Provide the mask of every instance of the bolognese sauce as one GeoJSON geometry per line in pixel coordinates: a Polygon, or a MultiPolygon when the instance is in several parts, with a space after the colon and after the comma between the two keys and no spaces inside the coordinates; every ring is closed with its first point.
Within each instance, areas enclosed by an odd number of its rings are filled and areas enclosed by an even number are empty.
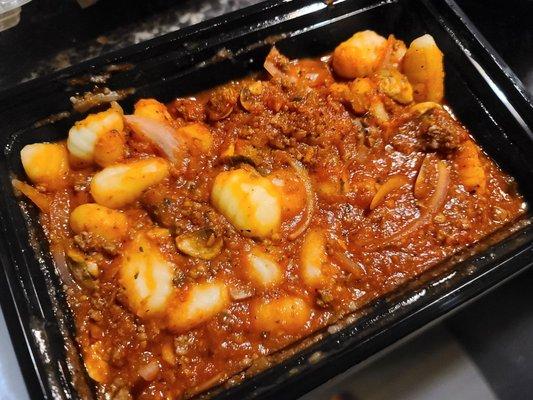
{"type": "Polygon", "coordinates": [[[331,55],[318,59],[290,60],[273,47],[264,62],[265,72],[164,104],[155,99],[140,99],[130,115],[114,102],[109,109],[88,116],[71,127],[66,142],[29,144],[22,149],[21,158],[29,183],[16,180],[12,183],[41,209],[41,218],[57,268],[69,268],[68,295],[75,319],[78,341],[89,376],[98,383],[102,399],[177,399],[190,397],[224,381],[262,357],[269,355],[340,319],[516,218],[526,207],[513,182],[480,148],[444,102],[443,55],[429,34],[416,39],[409,45],[391,35],[386,38],[372,31],[362,31],[338,46],[331,55]]]}

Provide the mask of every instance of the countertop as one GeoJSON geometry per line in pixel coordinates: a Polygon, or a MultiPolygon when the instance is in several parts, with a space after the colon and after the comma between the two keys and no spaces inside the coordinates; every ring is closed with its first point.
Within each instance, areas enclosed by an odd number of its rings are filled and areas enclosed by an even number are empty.
{"type": "MultiPolygon", "coordinates": [[[[403,343],[372,361],[354,369],[305,396],[305,400],[324,399],[342,392],[347,393],[347,398],[380,399],[530,399],[533,392],[533,306],[533,269],[502,286],[438,325],[403,343]]],[[[158,36],[221,14],[259,2],[255,0],[180,0],[101,0],[95,5],[82,11],[74,0],[35,0],[22,8],[22,20],[18,26],[0,34],[0,90],[95,56],[158,36]]],[[[533,94],[533,1],[527,0],[455,0],[522,81],[525,87],[533,94]]],[[[3,319],[0,314],[0,400],[25,400],[27,396],[3,319]]]]}

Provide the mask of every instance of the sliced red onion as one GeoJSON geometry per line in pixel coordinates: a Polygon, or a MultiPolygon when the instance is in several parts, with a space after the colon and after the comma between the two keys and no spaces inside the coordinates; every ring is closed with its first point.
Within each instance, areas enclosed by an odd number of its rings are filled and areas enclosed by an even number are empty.
{"type": "Polygon", "coordinates": [[[386,246],[404,239],[430,220],[435,213],[444,205],[447,195],[450,178],[450,173],[445,161],[440,160],[437,165],[438,171],[438,178],[435,190],[425,210],[423,210],[419,218],[413,221],[392,235],[384,239],[378,240],[372,240],[359,244],[366,251],[373,251],[378,250],[386,246]]]}
{"type": "Polygon", "coordinates": [[[124,117],[126,122],[134,132],[148,139],[174,164],[180,161],[180,156],[184,149],[184,146],[182,142],[176,135],[176,131],[173,127],[166,123],[148,118],[132,115],[125,115],[124,117]]]}

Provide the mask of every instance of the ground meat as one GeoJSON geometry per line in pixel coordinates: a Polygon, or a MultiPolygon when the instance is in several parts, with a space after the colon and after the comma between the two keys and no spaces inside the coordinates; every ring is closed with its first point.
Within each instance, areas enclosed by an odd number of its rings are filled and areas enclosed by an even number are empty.
{"type": "Polygon", "coordinates": [[[319,289],[317,292],[316,305],[322,308],[328,308],[330,305],[334,300],[333,294],[332,293],[330,289],[319,289]]]}
{"type": "Polygon", "coordinates": [[[435,108],[419,116],[419,132],[423,149],[427,151],[432,151],[449,152],[454,150],[464,141],[468,138],[468,133],[457,121],[452,118],[450,114],[443,109],[439,108],[435,108]]]}
{"type": "Polygon", "coordinates": [[[191,200],[185,197],[185,195],[180,193],[172,193],[166,188],[157,186],[147,190],[142,196],[141,201],[145,209],[149,212],[153,219],[163,226],[170,229],[177,234],[185,232],[208,228],[215,226],[213,230],[217,236],[223,236],[225,233],[220,225],[220,221],[224,221],[222,216],[214,211],[210,205],[205,203],[191,200]]]}
{"type": "Polygon", "coordinates": [[[108,241],[101,237],[87,232],[82,232],[74,236],[73,239],[74,243],[78,248],[87,253],[98,251],[101,251],[105,254],[112,256],[116,255],[119,247],[119,243],[115,243],[108,241]]]}
{"type": "Polygon", "coordinates": [[[233,110],[237,103],[239,95],[238,91],[230,85],[226,85],[214,89],[206,106],[208,118],[212,121],[218,121],[228,116],[233,110]]]}
{"type": "Polygon", "coordinates": [[[206,116],[205,106],[199,101],[194,99],[178,98],[168,105],[168,109],[172,116],[176,118],[181,118],[187,121],[193,122],[204,121],[206,116]]]}
{"type": "Polygon", "coordinates": [[[273,112],[278,112],[282,107],[286,105],[287,101],[283,93],[278,86],[269,82],[257,81],[241,89],[239,99],[241,107],[251,113],[258,114],[262,113],[265,109],[271,110],[273,112]]]}
{"type": "Polygon", "coordinates": [[[445,110],[441,108],[433,108],[421,114],[414,115],[399,126],[398,132],[390,141],[396,149],[405,153],[409,153],[415,151],[449,153],[457,149],[461,143],[465,141],[468,137],[467,131],[445,110]]]}

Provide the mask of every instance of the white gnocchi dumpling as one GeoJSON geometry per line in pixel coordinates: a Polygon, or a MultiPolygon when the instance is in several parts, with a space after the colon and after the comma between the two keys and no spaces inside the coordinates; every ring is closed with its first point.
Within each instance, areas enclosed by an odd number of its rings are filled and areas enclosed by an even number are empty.
{"type": "Polygon", "coordinates": [[[326,232],[322,229],[310,229],[305,236],[300,253],[300,274],[301,278],[306,285],[312,288],[316,288],[324,286],[327,282],[328,278],[324,272],[324,267],[327,261],[326,242],[326,232]]]}
{"type": "Polygon", "coordinates": [[[332,66],[335,73],[344,78],[351,79],[370,75],[377,67],[387,44],[387,40],[373,31],[367,30],[355,33],[350,39],[343,42],[336,47],[332,56],[332,66]]]}
{"type": "Polygon", "coordinates": [[[125,300],[128,307],[139,317],[160,316],[164,315],[169,306],[169,301],[174,293],[174,288],[172,282],[174,275],[174,265],[165,258],[157,246],[150,241],[143,233],[139,233],[125,248],[121,257],[118,275],[119,282],[124,289],[125,300]]]}
{"type": "Polygon", "coordinates": [[[116,108],[111,108],[102,112],[88,115],[84,120],[76,122],[74,126],[69,131],[67,142],[67,148],[75,160],[91,164],[94,160],[94,154],[96,143],[100,137],[111,130],[122,131],[124,127],[123,117],[121,112],[116,108]]]}
{"type": "Polygon", "coordinates": [[[241,168],[233,170],[222,172],[215,178],[211,193],[211,201],[215,208],[226,217],[233,226],[246,236],[260,238],[270,237],[279,231],[281,220],[281,203],[279,189],[268,179],[263,177],[254,170],[246,168],[241,168]]]}
{"type": "Polygon", "coordinates": [[[259,299],[253,303],[251,307],[252,325],[255,330],[261,332],[266,332],[274,334],[293,333],[300,333],[312,316],[312,310],[308,303],[301,298],[296,296],[289,295],[289,296],[282,297],[270,300],[264,299],[259,299]]]}
{"type": "Polygon", "coordinates": [[[402,67],[403,72],[407,77],[413,88],[415,101],[419,102],[430,101],[440,103],[444,96],[444,76],[445,78],[443,59],[443,54],[438,47],[433,37],[429,34],[425,34],[411,42],[403,60],[402,67]]]}
{"type": "Polygon", "coordinates": [[[88,349],[84,351],[83,359],[88,374],[91,378],[97,382],[102,383],[108,383],[110,376],[110,364],[105,360],[109,358],[103,345],[101,340],[98,340],[90,345],[88,349]]]}
{"type": "Polygon", "coordinates": [[[245,272],[248,279],[257,287],[261,289],[267,289],[275,286],[279,284],[283,281],[283,272],[277,261],[270,255],[264,252],[260,247],[256,246],[244,254],[243,257],[245,272]]]}
{"type": "Polygon", "coordinates": [[[73,231],[78,234],[82,232],[87,232],[98,236],[110,242],[122,241],[127,235],[129,226],[127,216],[121,211],[112,209],[93,203],[87,203],[76,207],[72,212],[70,218],[70,225],[73,231]]]}
{"type": "Polygon", "coordinates": [[[307,196],[305,187],[300,178],[290,169],[279,169],[269,174],[268,177],[281,193],[282,205],[282,219],[288,219],[294,217],[304,210],[307,204],[307,196]]]}
{"type": "Polygon", "coordinates": [[[68,153],[64,145],[59,143],[36,143],[24,146],[20,154],[23,167],[29,179],[35,184],[41,185],[50,190],[56,190],[67,185],[67,178],[69,171],[68,153]]]}
{"type": "Polygon", "coordinates": [[[189,330],[211,319],[226,308],[230,302],[229,290],[225,284],[221,282],[206,282],[193,284],[187,288],[187,292],[177,294],[168,311],[168,328],[176,332],[180,332],[189,330]]]}
{"type": "Polygon", "coordinates": [[[206,153],[212,148],[213,142],[213,138],[211,133],[209,129],[206,125],[199,123],[192,123],[181,127],[177,130],[177,134],[184,139],[188,147],[190,152],[194,154],[198,153],[199,154],[206,153]]]}
{"type": "Polygon", "coordinates": [[[108,167],[95,174],[91,182],[91,194],[98,204],[111,208],[119,208],[131,203],[137,199],[147,188],[160,182],[169,175],[169,167],[168,163],[164,158],[154,157],[153,158],[143,159],[127,163],[118,163],[108,167]]]}
{"type": "Polygon", "coordinates": [[[142,318],[149,318],[156,317],[163,323],[164,327],[176,332],[181,332],[189,330],[209,320],[225,309],[230,303],[229,291],[225,283],[217,282],[193,283],[183,290],[178,290],[173,284],[173,279],[175,275],[175,266],[167,260],[156,245],[151,242],[147,235],[139,233],[125,248],[120,261],[118,277],[119,282],[124,289],[124,298],[127,306],[138,316],[142,318]]]}
{"type": "Polygon", "coordinates": [[[150,119],[162,122],[171,122],[172,118],[168,111],[167,107],[162,103],[155,99],[149,98],[147,99],[142,99],[137,102],[134,107],[134,113],[133,115],[150,119]]]}

